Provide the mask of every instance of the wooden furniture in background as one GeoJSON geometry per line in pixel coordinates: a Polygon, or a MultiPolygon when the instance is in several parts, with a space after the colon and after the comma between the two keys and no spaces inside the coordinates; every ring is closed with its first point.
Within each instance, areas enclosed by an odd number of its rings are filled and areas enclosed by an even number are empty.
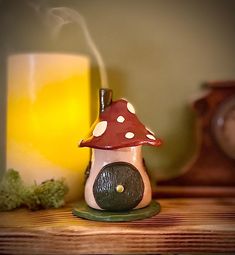
{"type": "Polygon", "coordinates": [[[183,190],[191,191],[189,193],[181,192],[182,195],[190,197],[193,196],[201,196],[203,190],[203,196],[219,196],[214,191],[213,187],[221,190],[220,196],[224,195],[235,196],[235,109],[235,81],[222,81],[220,82],[210,82],[205,85],[201,96],[196,98],[193,102],[192,105],[197,117],[197,138],[198,148],[197,153],[190,163],[186,165],[179,176],[166,180],[162,180],[157,183],[156,194],[175,197],[175,190],[180,190],[180,187],[187,187],[183,190]],[[164,190],[168,192],[166,194],[164,190]]]}
{"type": "Polygon", "coordinates": [[[221,253],[226,252],[235,253],[235,198],[205,199],[193,198],[195,199],[159,199],[162,209],[161,213],[151,218],[139,221],[123,223],[111,223],[97,222],[85,220],[73,216],[71,212],[73,205],[69,205],[65,208],[32,212],[25,209],[20,209],[10,212],[0,212],[0,254],[58,254],[153,254],[169,252],[176,254],[184,252],[202,252],[207,253],[214,252],[221,253]]]}

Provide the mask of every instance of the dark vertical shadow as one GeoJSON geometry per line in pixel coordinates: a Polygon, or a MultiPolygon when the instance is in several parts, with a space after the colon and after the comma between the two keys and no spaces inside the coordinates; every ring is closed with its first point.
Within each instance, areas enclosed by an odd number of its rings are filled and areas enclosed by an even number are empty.
{"type": "Polygon", "coordinates": [[[1,30],[0,37],[0,44],[1,48],[0,49],[0,178],[1,176],[5,170],[6,164],[6,112],[7,92],[6,79],[7,75],[6,56],[6,47],[5,32],[3,18],[2,20],[4,10],[2,7],[3,3],[1,1],[0,4],[0,32],[1,30]]]}
{"type": "Polygon", "coordinates": [[[6,164],[6,110],[7,96],[6,75],[7,71],[6,64],[6,58],[4,52],[3,53],[1,49],[0,58],[0,67],[1,65],[0,72],[0,177],[3,172],[5,168],[6,164]]]}

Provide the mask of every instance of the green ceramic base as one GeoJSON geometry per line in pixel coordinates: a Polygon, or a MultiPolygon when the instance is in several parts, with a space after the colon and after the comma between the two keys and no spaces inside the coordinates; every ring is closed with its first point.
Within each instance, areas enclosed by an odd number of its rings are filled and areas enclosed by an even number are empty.
{"type": "Polygon", "coordinates": [[[160,205],[157,201],[152,200],[149,206],[148,206],[144,208],[123,212],[113,212],[97,210],[91,208],[83,201],[78,202],[77,206],[72,211],[74,215],[82,218],[97,221],[118,222],[139,220],[151,217],[159,213],[160,211],[160,205]]]}

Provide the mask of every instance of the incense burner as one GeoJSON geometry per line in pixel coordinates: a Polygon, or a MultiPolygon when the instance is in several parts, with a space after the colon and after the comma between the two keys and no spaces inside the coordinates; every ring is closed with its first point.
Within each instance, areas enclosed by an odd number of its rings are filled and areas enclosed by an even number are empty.
{"type": "Polygon", "coordinates": [[[155,137],[154,133],[145,127],[136,116],[134,107],[127,100],[123,99],[112,101],[112,90],[100,89],[100,113],[98,118],[92,127],[90,136],[80,142],[79,147],[92,147],[92,156],[91,163],[88,169],[88,177],[85,186],[85,202],[92,208],[100,210],[115,211],[124,211],[146,207],[151,203],[152,195],[150,181],[144,165],[141,148],[144,144],[155,146],[161,146],[161,140],[155,137]]]}

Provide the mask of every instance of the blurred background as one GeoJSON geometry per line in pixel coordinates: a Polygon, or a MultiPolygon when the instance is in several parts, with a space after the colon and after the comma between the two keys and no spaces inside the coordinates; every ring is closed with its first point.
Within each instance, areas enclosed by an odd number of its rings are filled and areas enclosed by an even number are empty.
{"type": "Polygon", "coordinates": [[[101,0],[88,0],[24,1],[2,0],[0,4],[0,49],[1,53],[0,120],[1,147],[0,152],[0,169],[4,170],[4,139],[5,127],[4,116],[6,101],[6,79],[4,75],[6,71],[5,58],[8,53],[43,51],[71,52],[89,55],[92,61],[91,84],[92,88],[93,108],[92,120],[96,118],[97,108],[97,91],[101,85],[96,60],[87,46],[82,31],[77,25],[69,24],[63,27],[58,39],[54,41],[51,37],[51,25],[44,15],[48,8],[58,6],[66,6],[79,11],[85,17],[91,33],[104,60],[107,70],[110,88],[114,90],[114,100],[122,97],[127,98],[135,107],[138,116],[156,135],[164,140],[164,146],[158,149],[148,147],[144,147],[144,155],[152,177],[157,180],[163,176],[177,174],[194,153],[196,148],[195,135],[195,116],[190,107],[190,98],[199,92],[201,84],[210,80],[223,80],[234,79],[235,63],[235,1],[211,0],[200,1],[196,0],[121,0],[117,1],[101,0]]]}

